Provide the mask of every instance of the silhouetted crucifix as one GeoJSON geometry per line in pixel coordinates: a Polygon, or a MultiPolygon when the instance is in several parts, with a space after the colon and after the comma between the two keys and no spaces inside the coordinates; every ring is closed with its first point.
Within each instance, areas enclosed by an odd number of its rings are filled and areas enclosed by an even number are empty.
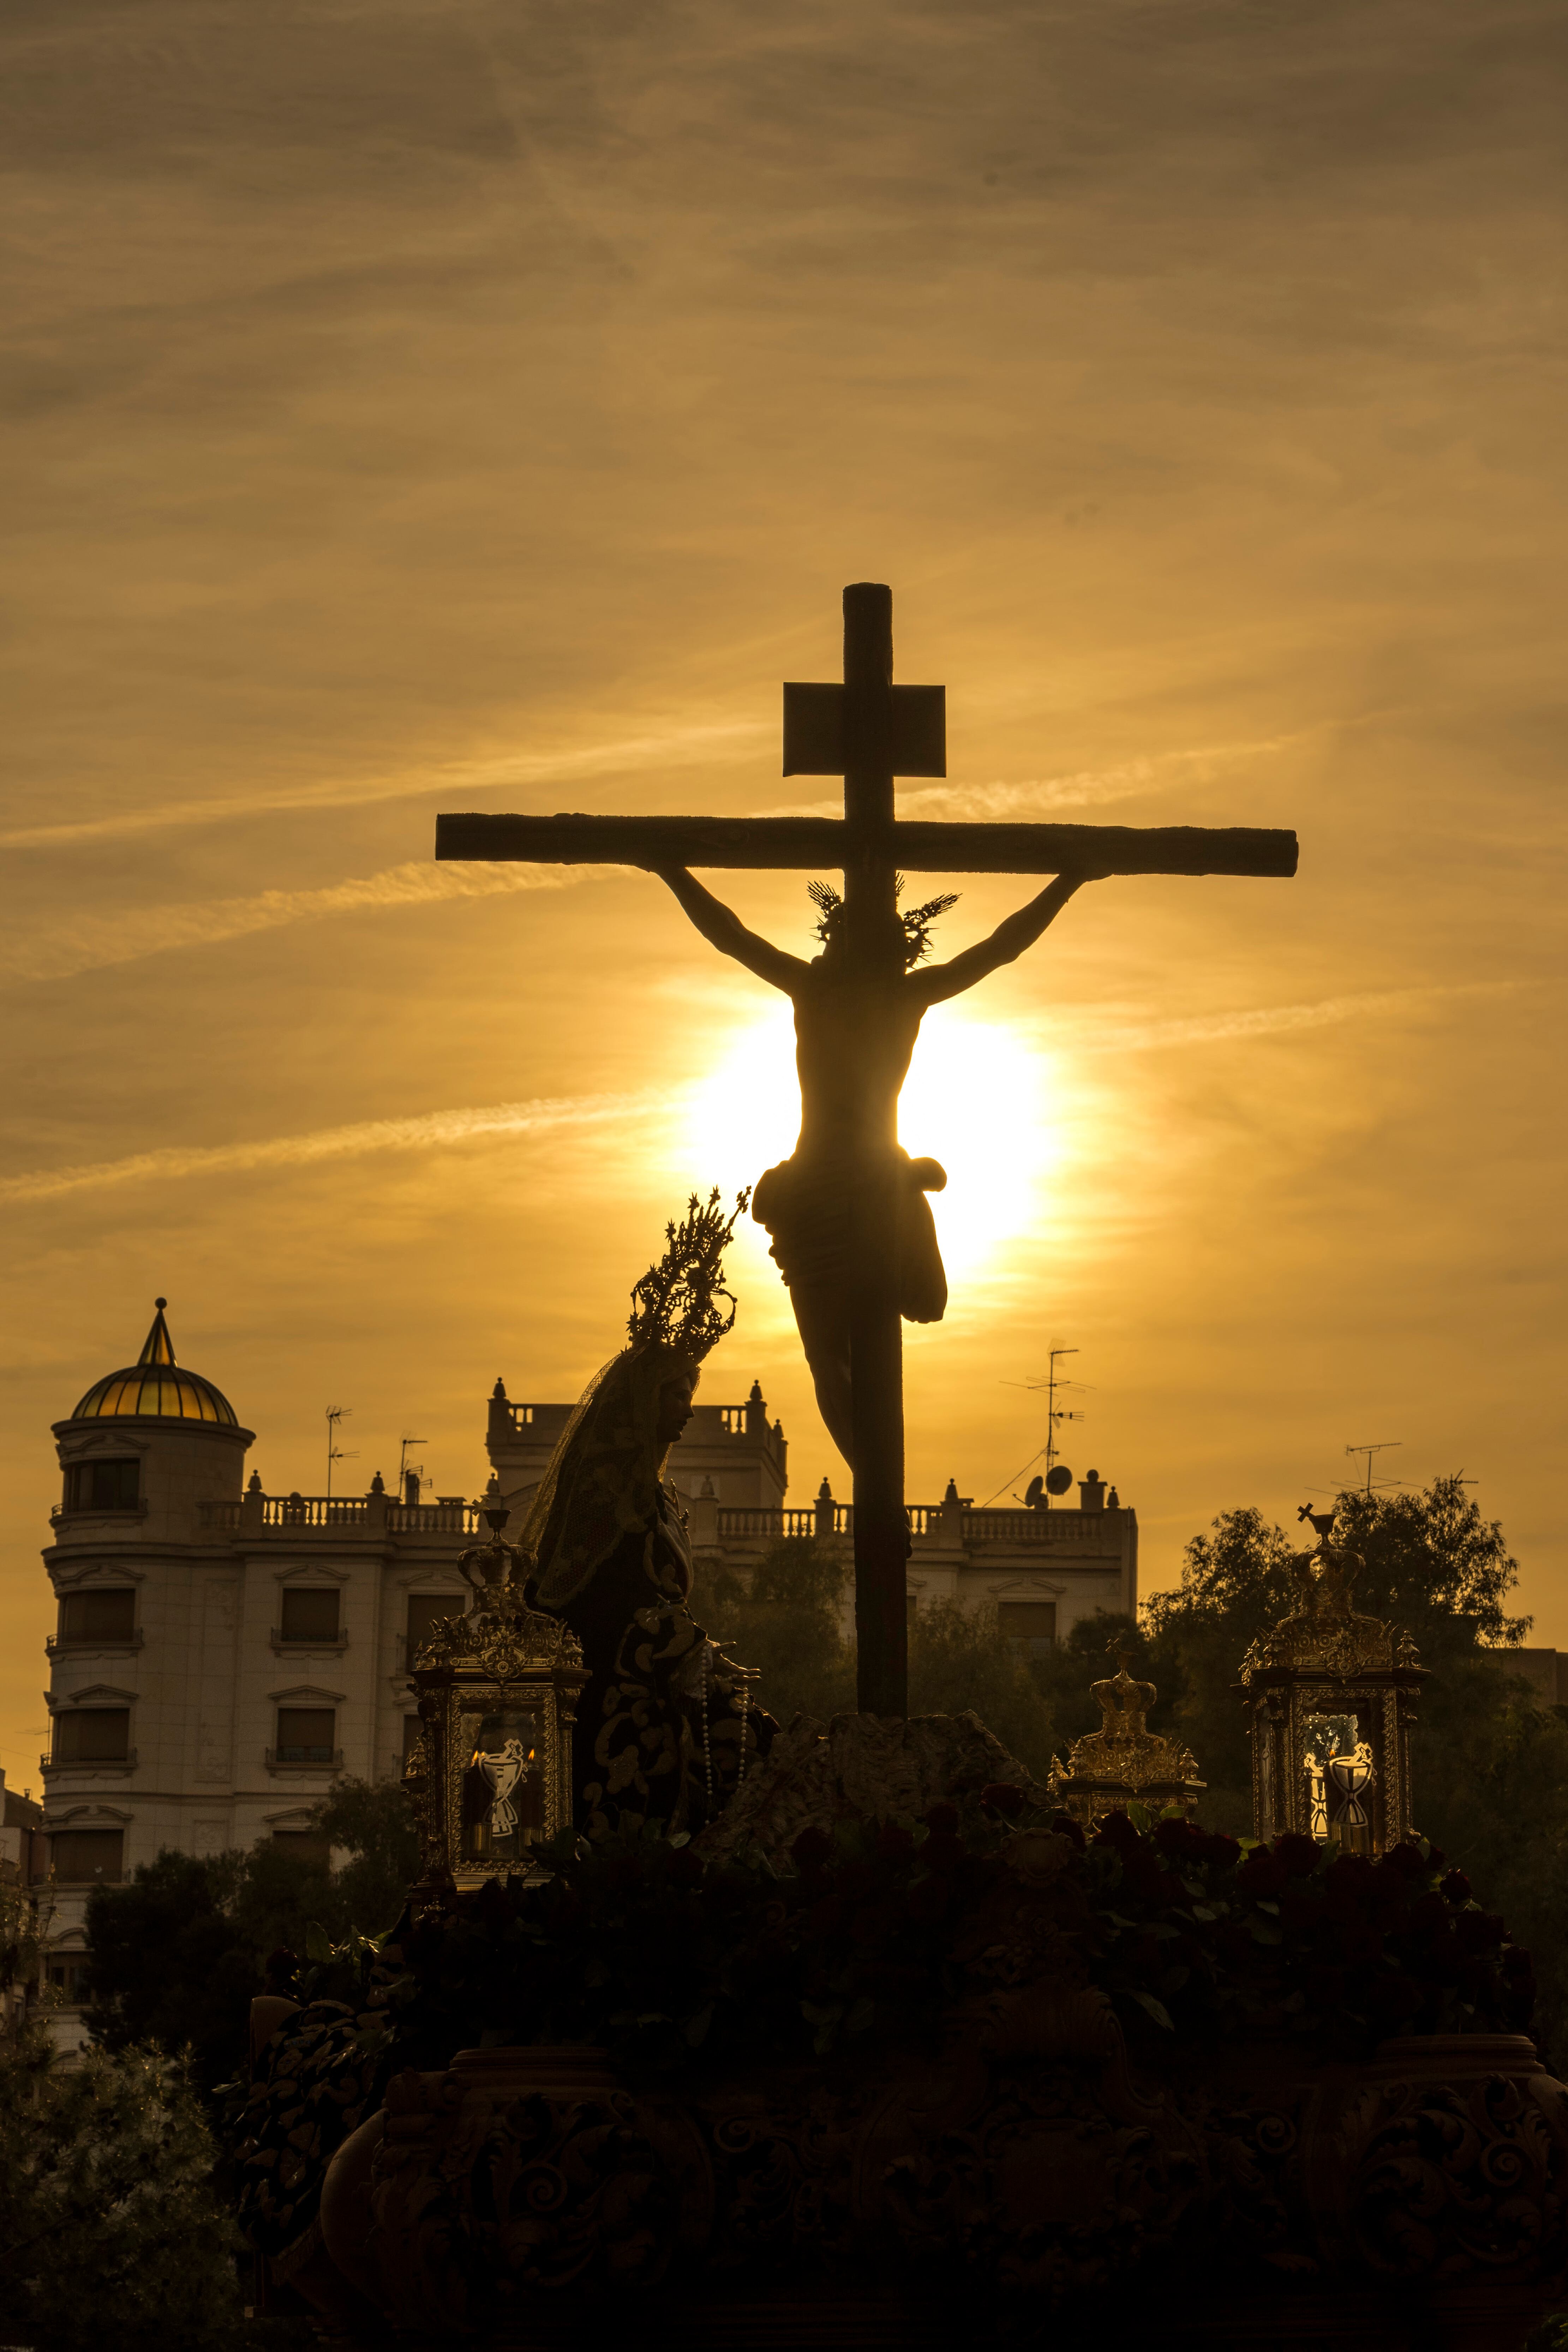
{"type": "Polygon", "coordinates": [[[844,590],[844,683],[784,686],[784,773],[843,775],[843,819],[451,814],[437,818],[437,858],[630,865],[661,875],[703,936],[794,1001],[804,1118],[795,1154],[761,1179],[752,1202],[789,1287],[825,1421],[852,1465],[859,1706],[868,1713],[903,1715],[908,1702],[901,1319],[940,1320],[947,1292],[925,1193],[946,1181],[934,1160],[911,1160],[898,1142],[898,1101],[925,1008],[959,993],[1032,945],[1082,882],[1118,874],[1293,876],[1297,837],[1285,830],[897,821],[894,777],[946,774],[944,688],[892,684],[891,593],[887,586],[862,583],[844,590]],[[986,940],[944,964],[919,970],[929,919],[951,899],[900,914],[902,872],[1052,874],[1056,881],[986,940]],[[809,962],[761,940],[692,877],[690,866],[843,871],[844,896],[815,885],[825,951],[809,962]]]}

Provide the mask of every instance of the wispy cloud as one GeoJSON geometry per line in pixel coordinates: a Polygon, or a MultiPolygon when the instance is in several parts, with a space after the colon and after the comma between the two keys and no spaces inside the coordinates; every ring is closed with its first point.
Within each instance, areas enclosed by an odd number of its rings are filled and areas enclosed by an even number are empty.
{"type": "MultiPolygon", "coordinates": [[[[1302,730],[1279,736],[1176,750],[1095,769],[1069,772],[1051,777],[965,784],[950,781],[918,786],[900,785],[897,812],[904,818],[998,820],[1045,816],[1067,809],[1101,805],[1142,793],[1157,791],[1287,749],[1315,730],[1302,730]]],[[[832,815],[843,813],[841,794],[768,809],[768,815],[832,815]]]]}
{"type": "Polygon", "coordinates": [[[28,980],[55,980],[176,949],[216,943],[278,928],[355,911],[410,908],[457,899],[565,888],[622,870],[615,867],[562,867],[522,863],[496,865],[412,863],[314,889],[266,891],[250,897],[159,905],[111,916],[78,915],[57,918],[47,931],[0,940],[0,972],[28,980]]]}
{"type": "Polygon", "coordinates": [[[1196,1016],[1101,1025],[1088,1022],[1066,1042],[1100,1054],[1142,1051],[1314,1029],[1362,1019],[1372,1019],[1423,1011],[1444,1000],[1507,994],[1530,984],[1520,980],[1447,985],[1439,984],[1341,995],[1308,1003],[1260,1008],[1240,1008],[1196,1016]]]}
{"type": "MultiPolygon", "coordinates": [[[[421,1151],[494,1137],[547,1133],[676,1115],[685,1107],[687,1097],[664,1087],[626,1093],[545,1098],[448,1109],[410,1118],[374,1120],[218,1146],[171,1146],[111,1160],[23,1172],[0,1181],[0,1205],[42,1201],[135,1182],[309,1165],[330,1160],[393,1151],[421,1151]]],[[[1052,1041],[1066,1049],[1107,1054],[1170,1048],[1310,1029],[1426,1010],[1440,1000],[1506,994],[1531,983],[1503,980],[1453,986],[1432,986],[1342,995],[1305,1003],[1224,1011],[1213,1014],[1102,1026],[1090,1022],[1058,1032],[1052,1041]]]]}
{"type": "Polygon", "coordinates": [[[158,802],[79,820],[13,827],[0,832],[0,847],[46,846],[141,833],[177,825],[206,824],[287,811],[323,809],[439,794],[455,802],[464,793],[561,784],[660,761],[697,764],[721,761],[774,731],[775,720],[687,722],[584,746],[532,753],[509,753],[392,776],[325,780],[310,784],[231,793],[207,798],[158,802]]]}
{"type": "Polygon", "coordinates": [[[387,1151],[419,1151],[490,1138],[588,1129],[668,1108],[668,1092],[651,1089],[644,1092],[550,1098],[445,1110],[411,1118],[375,1120],[219,1146],[171,1146],[111,1160],[24,1172],[0,1181],[0,1203],[22,1203],[136,1182],[299,1166],[387,1151]]]}

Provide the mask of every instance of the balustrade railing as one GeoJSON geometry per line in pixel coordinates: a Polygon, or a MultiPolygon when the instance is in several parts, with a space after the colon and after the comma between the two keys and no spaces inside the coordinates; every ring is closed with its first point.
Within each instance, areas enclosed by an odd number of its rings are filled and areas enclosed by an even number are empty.
{"type": "Polygon", "coordinates": [[[482,1526],[479,1506],[456,1500],[440,1500],[433,1504],[388,1506],[387,1528],[392,1533],[439,1533],[475,1534],[482,1526]]]}
{"type": "MultiPolygon", "coordinates": [[[[204,1528],[238,1531],[247,1525],[247,1505],[259,1507],[259,1524],[265,1531],[292,1532],[309,1530],[371,1532],[374,1507],[383,1498],[290,1496],[247,1496],[247,1501],[207,1501],[199,1506],[200,1523],[204,1528]]],[[[384,1500],[383,1524],[388,1533],[472,1536],[479,1531],[481,1521],[479,1505],[450,1497],[416,1506],[384,1500]]]]}
{"type": "MultiPolygon", "coordinates": [[[[962,1541],[966,1545],[1006,1544],[1020,1545],[1082,1543],[1105,1528],[1104,1512],[967,1509],[960,1514],[962,1541]]],[[[720,1538],[784,1539],[787,1538],[821,1536],[853,1537],[854,1506],[836,1501],[826,1505],[800,1509],[776,1507],[720,1507],[716,1528],[720,1538]]],[[[950,1513],[944,1505],[906,1505],[906,1517],[912,1538],[940,1537],[949,1522],[950,1513]]]]}

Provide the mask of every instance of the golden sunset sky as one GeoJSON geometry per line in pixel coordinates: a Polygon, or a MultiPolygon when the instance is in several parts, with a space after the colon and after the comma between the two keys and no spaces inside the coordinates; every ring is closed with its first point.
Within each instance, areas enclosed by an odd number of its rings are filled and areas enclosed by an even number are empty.
{"type": "MultiPolygon", "coordinates": [[[[842,584],[891,583],[899,677],[948,687],[949,781],[901,788],[906,813],[1296,826],[1297,881],[1118,880],[1082,894],[1029,960],[931,1018],[905,1098],[904,1141],[952,1172],[937,1209],[954,1304],[907,1349],[910,1496],[1012,1494],[1045,1432],[1031,1381],[1058,1341],[1089,1387],[1067,1451],[1138,1507],[1145,1589],[1173,1580],[1187,1536],[1234,1504],[1284,1517],[1349,1474],[1347,1442],[1402,1440],[1381,1465],[1415,1483],[1461,1467],[1519,1553],[1538,1641],[1564,1643],[1562,967],[1564,10],[1511,0],[17,0],[2,75],[10,257],[5,1172],[6,1319],[0,1764],[37,1786],[54,1419],[139,1347],[162,1292],[179,1356],[231,1396],[269,1490],[323,1489],[326,1406],[346,1405],[344,1486],[362,1486],[416,1433],[434,1491],[478,1491],[487,1392],[568,1397],[618,1342],[628,1289],[690,1186],[751,1181],[795,1136],[786,1007],[702,945],[656,880],[432,864],[438,809],[772,812],[832,801],[832,783],[780,779],[780,680],[838,676],[842,584]]],[[[729,1402],[759,1378],[791,1441],[792,1499],[848,1479],[817,1421],[784,1294],[754,1225],[732,1261],[742,1311],[703,1391],[729,1402]]],[[[811,951],[805,875],[705,877],[784,944],[811,951]]],[[[1034,886],[963,877],[939,953],[975,940],[1034,886]]]]}

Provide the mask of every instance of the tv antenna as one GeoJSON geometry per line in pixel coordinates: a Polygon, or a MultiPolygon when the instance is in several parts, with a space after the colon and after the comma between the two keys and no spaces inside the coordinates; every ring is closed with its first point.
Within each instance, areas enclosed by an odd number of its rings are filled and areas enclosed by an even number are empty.
{"type": "Polygon", "coordinates": [[[331,1496],[333,1465],[341,1461],[359,1458],[357,1452],[344,1452],[338,1444],[341,1421],[352,1416],[352,1410],[335,1406],[326,1409],[325,1417],[328,1423],[327,1472],[326,1494],[329,1500],[331,1496]]]}
{"type": "Polygon", "coordinates": [[[1047,1396],[1047,1433],[1046,1444],[994,1491],[984,1508],[1043,1454],[1047,1465],[1045,1474],[1032,1480],[1023,1500],[1026,1507],[1049,1509],[1052,1497],[1065,1495],[1072,1482],[1072,1473],[1058,1458],[1060,1451],[1055,1441],[1058,1424],[1085,1418],[1083,1411],[1057,1405],[1058,1391],[1086,1389],[1088,1384],[1068,1379],[1057,1371],[1059,1359],[1080,1351],[1076,1347],[1050,1349],[1047,1381],[1003,1382],[1047,1396]]]}
{"type": "Polygon", "coordinates": [[[1402,1444],[1403,1441],[1382,1441],[1372,1444],[1346,1444],[1343,1451],[1348,1458],[1365,1457],[1364,1491],[1370,1496],[1373,1492],[1392,1489],[1405,1483],[1396,1479],[1383,1480],[1373,1477],[1373,1461],[1376,1454],[1384,1450],[1394,1450],[1402,1444]]]}
{"type": "MultiPolygon", "coordinates": [[[[429,1443],[422,1437],[406,1435],[401,1439],[398,1480],[398,1495],[400,1500],[406,1500],[410,1467],[408,1456],[411,1448],[429,1443]]],[[[412,1465],[412,1475],[422,1483],[424,1475],[423,1465],[412,1465]]]]}

